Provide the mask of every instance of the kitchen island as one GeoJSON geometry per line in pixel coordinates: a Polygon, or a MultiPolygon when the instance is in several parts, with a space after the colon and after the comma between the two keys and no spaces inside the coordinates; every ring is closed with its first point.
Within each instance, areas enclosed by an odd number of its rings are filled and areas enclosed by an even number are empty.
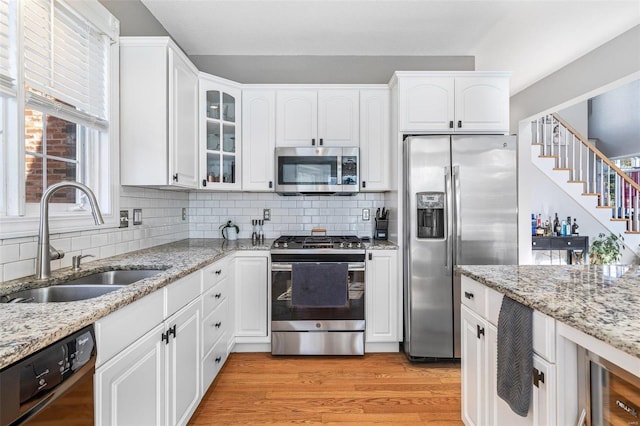
{"type": "Polygon", "coordinates": [[[511,410],[497,395],[495,386],[496,372],[495,366],[498,317],[503,295],[532,308],[533,312],[533,355],[534,361],[532,406],[526,419],[520,418],[516,424],[579,424],[581,417],[588,414],[585,392],[588,387],[588,354],[600,357],[636,377],[640,376],[640,267],[636,265],[574,265],[560,266],[532,265],[478,266],[458,266],[457,272],[462,274],[462,375],[463,389],[462,416],[465,424],[514,424],[511,410]],[[479,403],[472,395],[479,390],[486,390],[486,395],[479,403]]]}

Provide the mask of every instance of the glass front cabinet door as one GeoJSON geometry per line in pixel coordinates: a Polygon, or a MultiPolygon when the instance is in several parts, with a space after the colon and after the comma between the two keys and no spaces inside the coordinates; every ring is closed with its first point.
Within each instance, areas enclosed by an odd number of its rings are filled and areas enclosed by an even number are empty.
{"type": "Polygon", "coordinates": [[[200,166],[201,173],[200,188],[204,189],[221,190],[241,189],[240,175],[240,139],[241,123],[240,119],[241,105],[241,90],[212,76],[200,76],[201,111],[200,166]]]}

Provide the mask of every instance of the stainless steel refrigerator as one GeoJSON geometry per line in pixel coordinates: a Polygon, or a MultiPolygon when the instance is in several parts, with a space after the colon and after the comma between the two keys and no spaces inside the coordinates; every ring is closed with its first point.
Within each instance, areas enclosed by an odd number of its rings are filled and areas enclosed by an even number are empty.
{"type": "Polygon", "coordinates": [[[486,135],[460,136],[437,135],[407,137],[404,142],[405,236],[404,270],[405,318],[404,348],[410,359],[433,358],[460,358],[460,276],[454,273],[454,266],[466,264],[517,264],[517,198],[516,143],[515,137],[486,135]]]}

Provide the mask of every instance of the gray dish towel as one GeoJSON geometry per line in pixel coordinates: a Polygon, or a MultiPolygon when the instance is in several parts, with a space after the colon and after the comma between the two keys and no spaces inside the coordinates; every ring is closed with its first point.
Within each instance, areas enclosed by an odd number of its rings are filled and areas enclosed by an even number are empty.
{"type": "Polygon", "coordinates": [[[508,403],[513,412],[523,417],[527,416],[531,400],[533,361],[533,310],[505,296],[503,299],[499,315],[497,337],[497,395],[508,403]]]}
{"type": "Polygon", "coordinates": [[[308,262],[306,263],[292,263],[292,272],[291,298],[293,307],[344,307],[348,301],[348,263],[320,263],[308,262]]]}

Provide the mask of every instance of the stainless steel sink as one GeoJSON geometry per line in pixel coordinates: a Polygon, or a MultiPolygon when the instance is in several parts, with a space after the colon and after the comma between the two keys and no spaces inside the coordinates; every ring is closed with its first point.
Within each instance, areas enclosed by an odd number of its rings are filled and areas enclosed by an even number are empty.
{"type": "Polygon", "coordinates": [[[147,269],[143,270],[116,270],[100,272],[71,280],[59,284],[46,287],[24,290],[5,295],[0,297],[0,303],[38,303],[78,301],[97,297],[116,290],[141,280],[155,275],[163,271],[160,269],[147,269]]]}
{"type": "Polygon", "coordinates": [[[0,302],[5,303],[36,303],[59,302],[65,302],[83,300],[97,297],[124,287],[126,285],[100,284],[81,284],[69,285],[63,284],[47,287],[31,289],[16,292],[6,295],[0,297],[0,302]]]}
{"type": "Polygon", "coordinates": [[[135,282],[155,275],[163,271],[162,270],[156,269],[147,269],[143,270],[115,270],[96,273],[64,282],[63,285],[82,285],[86,284],[105,285],[127,285],[135,282]]]}

